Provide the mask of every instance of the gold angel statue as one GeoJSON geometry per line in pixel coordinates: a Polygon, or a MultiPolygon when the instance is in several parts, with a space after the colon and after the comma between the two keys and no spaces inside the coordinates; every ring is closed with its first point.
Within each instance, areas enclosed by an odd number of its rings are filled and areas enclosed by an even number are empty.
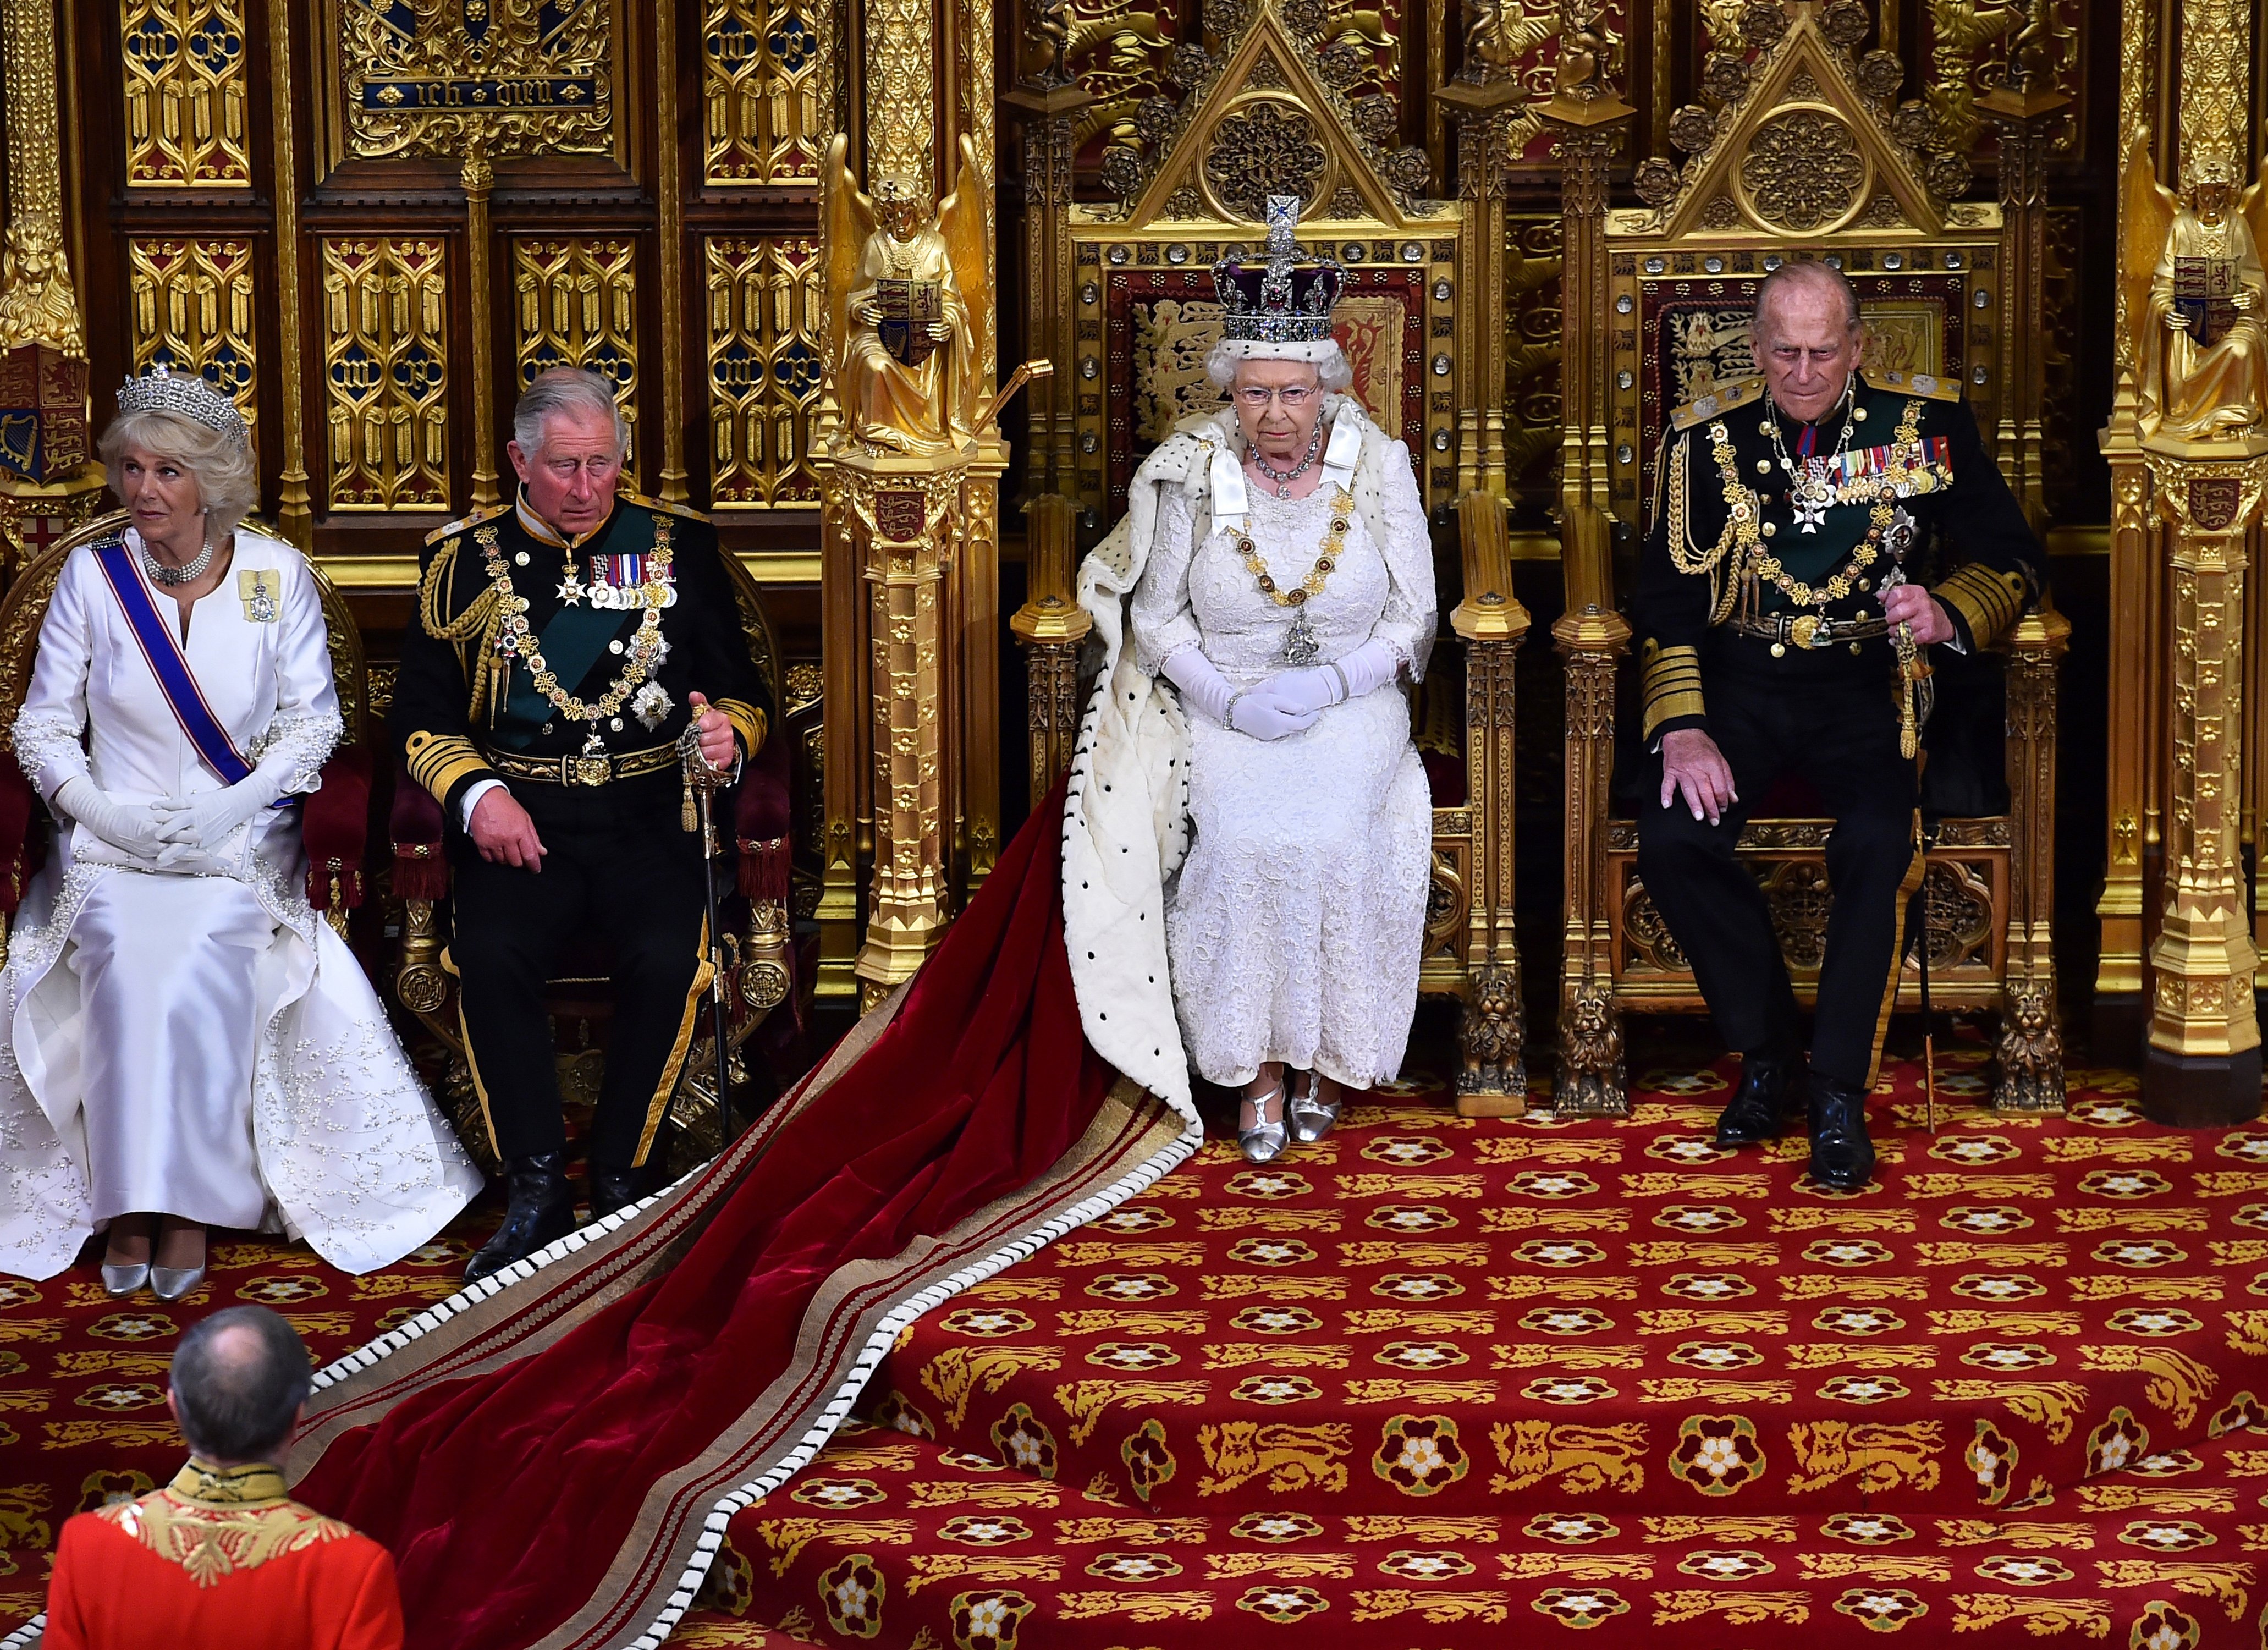
{"type": "Polygon", "coordinates": [[[2268,273],[2264,273],[2258,247],[2268,224],[2268,171],[2239,197],[2236,183],[2220,168],[2203,170],[2191,186],[2186,203],[2157,183],[2145,143],[2139,143],[2126,171],[2124,210],[2127,341],[2137,384],[2141,433],[2205,440],[2268,422],[2268,273]]]}
{"type": "Polygon", "coordinates": [[[884,178],[871,198],[859,189],[846,166],[847,138],[836,136],[825,170],[831,365],[850,441],[870,450],[913,454],[957,452],[979,433],[972,427],[986,401],[983,374],[991,306],[985,288],[983,188],[971,140],[962,136],[955,188],[928,218],[925,187],[913,180],[884,178]]]}

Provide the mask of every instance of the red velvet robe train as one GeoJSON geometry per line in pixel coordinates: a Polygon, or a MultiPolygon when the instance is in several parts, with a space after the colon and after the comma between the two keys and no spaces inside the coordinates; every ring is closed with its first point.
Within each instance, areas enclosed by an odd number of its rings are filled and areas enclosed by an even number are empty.
{"type": "Polygon", "coordinates": [[[1005,1264],[1152,1181],[1191,1147],[1174,1116],[1116,1075],[1085,1043],[1064,943],[1058,886],[1060,789],[1041,804],[877,1036],[872,1015],[846,1046],[703,1175],[635,1222],[455,1315],[320,1396],[292,1459],[299,1499],[381,1540],[395,1556],[410,1645],[420,1650],[490,1650],[654,1643],[684,1607],[733,1490],[799,1468],[843,1413],[895,1328],[973,1278],[962,1269],[1005,1264]]]}

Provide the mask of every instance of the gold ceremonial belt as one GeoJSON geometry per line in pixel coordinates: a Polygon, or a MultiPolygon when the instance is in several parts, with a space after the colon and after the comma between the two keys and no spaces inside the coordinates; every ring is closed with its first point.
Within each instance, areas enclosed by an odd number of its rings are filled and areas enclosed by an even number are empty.
{"type": "Polygon", "coordinates": [[[1811,613],[1792,614],[1784,612],[1758,617],[1734,619],[1730,625],[1736,634],[1771,642],[1779,646],[1792,645],[1809,649],[1822,649],[1841,643],[1880,637],[1888,632],[1887,622],[1881,618],[1834,619],[1811,613]]]}
{"type": "Polygon", "coordinates": [[[489,753],[487,760],[497,771],[507,777],[571,786],[601,786],[615,780],[632,778],[676,767],[680,760],[674,743],[631,752],[593,755],[574,754],[551,759],[533,759],[500,752],[489,753]]]}

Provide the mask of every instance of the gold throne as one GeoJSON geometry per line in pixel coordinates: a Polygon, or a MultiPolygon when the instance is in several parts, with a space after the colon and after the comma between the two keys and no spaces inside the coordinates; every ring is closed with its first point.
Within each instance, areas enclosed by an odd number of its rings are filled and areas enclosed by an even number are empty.
{"type": "MultiPolygon", "coordinates": [[[[2013,371],[2009,318],[2038,314],[2040,269],[2021,253],[2021,203],[1953,203],[1967,169],[1895,107],[1896,66],[1852,54],[1868,25],[1862,10],[1793,0],[1784,11],[1755,7],[1734,98],[1679,111],[1669,129],[1689,159],[1642,158],[1635,175],[1646,207],[1603,214],[1604,313],[1587,317],[1604,335],[1593,446],[1609,449],[1614,549],[1595,552],[1629,570],[1649,527],[1655,454],[1670,409],[1754,371],[1746,330],[1757,282],[1783,260],[1817,256],[1838,265],[1858,288],[1869,330],[1867,365],[1961,380],[1985,440],[2038,523],[2036,376],[2013,371]]],[[[1968,661],[1969,696],[2005,681],[2005,797],[1937,820],[1926,889],[1932,1005],[1999,1013],[1998,1107],[2060,1110],[2064,1088],[2051,944],[2055,671],[2070,625],[2050,610],[2025,615],[1988,661],[1968,661]]],[[[1618,1018],[1626,1012],[1706,1012],[1691,974],[1637,873],[1637,827],[1608,775],[1631,779],[1640,755],[1609,703],[1601,716],[1569,718],[1567,917],[1559,1104],[1564,1111],[1616,1113],[1627,1108],[1618,1018]]],[[[1815,997],[1829,904],[1823,846],[1830,821],[1785,814],[1750,819],[1737,851],[1764,888],[1800,998],[1815,997]]],[[[1561,622],[1572,704],[1601,699],[1578,690],[1616,669],[1628,627],[1596,609],[1561,622]]],[[[1612,566],[1576,567],[1570,544],[1569,590],[1612,591],[1612,566]]],[[[1910,957],[1898,983],[1898,1005],[1920,1006],[1918,961],[1910,957]]],[[[1970,784],[1971,799],[1998,787],[1970,784]]]]}

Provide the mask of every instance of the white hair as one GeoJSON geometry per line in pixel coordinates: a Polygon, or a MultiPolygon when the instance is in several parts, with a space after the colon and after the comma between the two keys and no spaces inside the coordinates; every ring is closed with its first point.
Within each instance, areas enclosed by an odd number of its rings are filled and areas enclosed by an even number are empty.
{"type": "Polygon", "coordinates": [[[532,460],[541,454],[546,421],[563,414],[579,414],[612,422],[617,459],[627,452],[630,431],[607,380],[594,372],[571,366],[557,366],[539,373],[521,394],[513,414],[513,438],[524,455],[532,460]]]}
{"type": "Polygon", "coordinates": [[[1215,344],[1206,358],[1206,376],[1215,387],[1226,393],[1233,386],[1238,365],[1251,359],[1281,359],[1304,362],[1315,367],[1322,389],[1334,394],[1350,387],[1353,378],[1352,365],[1336,339],[1325,339],[1315,344],[1258,344],[1239,340],[1222,340],[1215,344]]]}
{"type": "Polygon", "coordinates": [[[160,409],[146,409],[121,415],[106,429],[98,446],[112,491],[123,499],[122,458],[129,446],[176,464],[194,480],[205,517],[205,533],[213,542],[225,539],[259,500],[259,482],[255,459],[247,446],[188,416],[160,409]]]}

